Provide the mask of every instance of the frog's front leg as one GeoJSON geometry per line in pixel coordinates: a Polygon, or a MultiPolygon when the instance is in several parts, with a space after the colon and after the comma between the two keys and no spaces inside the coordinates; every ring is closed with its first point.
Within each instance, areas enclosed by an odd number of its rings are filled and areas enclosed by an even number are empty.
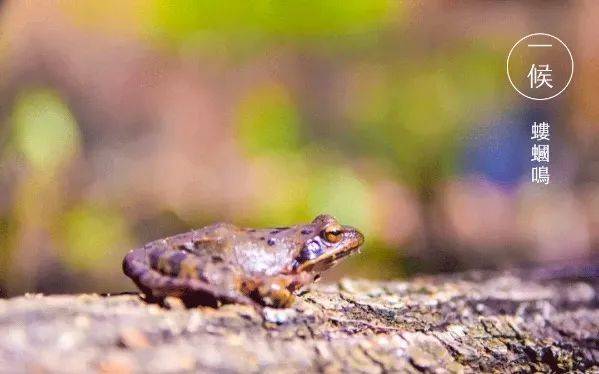
{"type": "Polygon", "coordinates": [[[299,289],[304,285],[309,283],[313,280],[313,276],[305,271],[301,273],[290,275],[280,275],[272,277],[265,277],[259,280],[254,279],[246,282],[246,289],[251,297],[262,305],[277,308],[288,308],[293,302],[295,297],[293,292],[299,289]]]}

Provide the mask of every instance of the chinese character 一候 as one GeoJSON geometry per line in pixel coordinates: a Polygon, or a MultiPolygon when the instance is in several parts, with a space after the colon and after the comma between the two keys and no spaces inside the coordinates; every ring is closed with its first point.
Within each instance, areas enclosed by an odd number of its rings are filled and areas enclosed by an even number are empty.
{"type": "Polygon", "coordinates": [[[549,123],[545,122],[542,122],[538,124],[536,123],[538,122],[534,122],[531,129],[532,133],[532,135],[530,139],[535,140],[535,139],[541,141],[541,140],[545,140],[549,141],[549,123]]]}
{"type": "Polygon", "coordinates": [[[544,162],[549,162],[549,144],[534,144],[531,150],[532,157],[531,161],[544,162]]]}
{"type": "Polygon", "coordinates": [[[538,65],[532,64],[531,68],[527,76],[530,80],[530,88],[539,88],[543,86],[543,85],[547,85],[549,88],[553,88],[551,74],[551,70],[548,64],[544,65],[538,65]]]}
{"type": "Polygon", "coordinates": [[[549,172],[549,168],[546,166],[540,166],[538,167],[533,167],[531,170],[531,179],[533,183],[540,183],[549,184],[550,177],[549,172]]]}

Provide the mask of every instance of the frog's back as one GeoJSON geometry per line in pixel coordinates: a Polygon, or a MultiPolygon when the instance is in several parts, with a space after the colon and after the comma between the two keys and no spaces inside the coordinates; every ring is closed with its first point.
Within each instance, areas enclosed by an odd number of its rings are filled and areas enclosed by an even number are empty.
{"type": "MultiPolygon", "coordinates": [[[[160,298],[169,295],[181,297],[197,298],[239,302],[246,302],[245,297],[237,292],[240,277],[237,267],[231,257],[231,239],[240,229],[230,224],[219,223],[196,230],[154,241],[130,252],[123,261],[124,272],[131,277],[144,293],[160,298]]],[[[202,304],[208,303],[202,300],[202,304]]]]}
{"type": "Polygon", "coordinates": [[[232,241],[230,247],[236,265],[246,274],[251,274],[268,277],[289,271],[291,265],[294,258],[303,244],[314,231],[309,225],[296,225],[298,226],[269,228],[265,229],[241,229],[240,233],[231,239],[232,241]]]}

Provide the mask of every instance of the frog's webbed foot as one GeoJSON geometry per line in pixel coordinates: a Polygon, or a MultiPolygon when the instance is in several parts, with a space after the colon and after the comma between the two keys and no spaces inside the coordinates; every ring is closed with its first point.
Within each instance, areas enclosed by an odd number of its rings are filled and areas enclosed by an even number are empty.
{"type": "Polygon", "coordinates": [[[272,281],[261,285],[257,290],[261,303],[266,306],[278,308],[286,308],[292,305],[295,297],[291,291],[284,287],[284,284],[278,283],[280,282],[272,281]]]}
{"type": "Polygon", "coordinates": [[[245,282],[244,287],[247,294],[259,303],[265,306],[277,308],[286,308],[290,307],[295,299],[294,292],[313,279],[308,273],[301,273],[292,275],[281,275],[273,277],[269,277],[258,280],[253,280],[245,282]]]}

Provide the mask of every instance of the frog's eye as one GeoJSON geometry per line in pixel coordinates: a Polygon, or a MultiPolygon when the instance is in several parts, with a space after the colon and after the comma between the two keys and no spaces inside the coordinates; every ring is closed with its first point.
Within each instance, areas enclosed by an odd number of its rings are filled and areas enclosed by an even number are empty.
{"type": "Polygon", "coordinates": [[[323,231],[323,236],[328,242],[332,243],[336,243],[340,241],[342,236],[342,227],[338,225],[331,225],[326,227],[323,231]]]}

